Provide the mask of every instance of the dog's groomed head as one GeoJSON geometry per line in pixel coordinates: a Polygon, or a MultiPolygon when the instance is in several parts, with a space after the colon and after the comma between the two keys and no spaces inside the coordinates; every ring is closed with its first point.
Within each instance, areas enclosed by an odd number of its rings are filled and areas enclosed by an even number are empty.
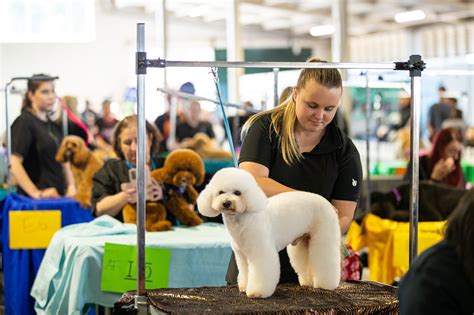
{"type": "Polygon", "coordinates": [[[87,147],[83,139],[77,136],[72,135],[64,137],[64,138],[56,154],[56,160],[61,163],[67,162],[71,162],[72,165],[77,166],[82,165],[86,163],[91,153],[87,147]]]}
{"type": "Polygon", "coordinates": [[[255,212],[263,210],[267,205],[268,200],[265,194],[258,185],[255,179],[251,174],[244,170],[236,168],[224,168],[215,173],[211,180],[204,190],[199,195],[197,202],[199,212],[205,216],[214,217],[221,213],[230,214],[241,214],[247,212],[255,212]]]}

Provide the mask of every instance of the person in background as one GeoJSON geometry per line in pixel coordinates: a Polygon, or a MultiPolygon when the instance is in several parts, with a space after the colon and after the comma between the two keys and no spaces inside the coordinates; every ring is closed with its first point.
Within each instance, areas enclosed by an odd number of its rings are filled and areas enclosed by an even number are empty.
{"type": "Polygon", "coordinates": [[[467,126],[463,119],[463,111],[457,107],[458,103],[457,98],[453,97],[449,97],[445,99],[447,103],[451,108],[451,110],[450,117],[442,122],[442,129],[451,128],[458,128],[463,134],[466,132],[467,126]]]}
{"type": "MultiPolygon", "coordinates": [[[[360,194],[362,183],[362,168],[359,154],[354,144],[336,125],[334,120],[343,92],[341,75],[337,69],[303,69],[291,96],[278,106],[271,110],[259,113],[251,117],[244,126],[242,133],[243,140],[238,166],[252,174],[268,197],[289,191],[300,190],[319,194],[331,202],[338,213],[341,233],[345,233],[352,221],[360,194]]],[[[298,283],[298,278],[290,264],[286,249],[280,252],[281,273],[280,282],[298,283]]],[[[237,268],[233,256],[226,277],[229,284],[236,284],[237,268]]],[[[322,62],[318,59],[313,58],[308,62],[322,62]]],[[[301,237],[299,241],[309,241],[307,237],[301,237]]]]}
{"type": "MultiPolygon", "coordinates": [[[[170,122],[170,110],[171,102],[173,101],[172,97],[169,93],[167,96],[167,107],[165,113],[157,117],[154,123],[163,136],[163,141],[161,142],[161,146],[160,151],[169,151],[167,146],[167,142],[171,132],[170,127],[171,127],[170,122]]],[[[182,104],[185,100],[177,96],[177,100],[176,104],[177,108],[176,125],[178,125],[183,119],[181,109],[182,104]]],[[[182,84],[179,90],[181,92],[190,94],[195,95],[195,90],[194,86],[191,82],[187,82],[182,84]]]]}
{"type": "Polygon", "coordinates": [[[81,113],[81,118],[84,123],[88,128],[94,136],[98,133],[98,128],[97,124],[98,116],[96,112],[92,109],[92,106],[90,100],[86,100],[85,103],[85,110],[81,113]]]}
{"type": "MultiPolygon", "coordinates": [[[[137,116],[133,115],[125,118],[118,123],[113,135],[113,147],[118,158],[107,160],[103,166],[93,177],[93,185],[91,199],[93,213],[98,216],[107,214],[114,217],[123,222],[122,209],[127,203],[134,204],[137,198],[136,187],[130,184],[129,170],[135,168],[137,163],[137,116]]],[[[159,150],[159,144],[162,138],[158,130],[150,123],[146,122],[147,143],[146,144],[146,163],[151,171],[163,166],[163,159],[158,156],[159,150]]],[[[162,190],[159,183],[152,179],[150,184],[147,188],[147,196],[151,202],[162,199],[162,190]]]]}
{"type": "Polygon", "coordinates": [[[445,95],[446,93],[446,89],[443,85],[438,88],[439,99],[438,103],[432,105],[429,110],[428,115],[428,126],[430,138],[431,140],[435,134],[439,131],[444,120],[448,119],[451,115],[452,108],[447,103],[445,95]]]}
{"type": "Polygon", "coordinates": [[[61,164],[54,159],[63,137],[62,131],[59,125],[49,119],[49,115],[52,111],[57,100],[53,78],[49,79],[44,74],[32,75],[27,84],[27,90],[24,97],[20,116],[16,118],[11,127],[12,139],[11,173],[18,185],[18,193],[29,196],[36,199],[41,198],[57,198],[63,195],[70,196],[75,195],[75,186],[69,163],[61,164]]]}
{"type": "MultiPolygon", "coordinates": [[[[463,142],[462,135],[459,129],[453,128],[441,129],[434,137],[431,151],[429,155],[424,155],[420,156],[419,165],[419,180],[428,180],[428,179],[458,188],[466,188],[466,182],[465,177],[462,171],[461,164],[462,152],[464,147],[463,142]]],[[[407,169],[404,179],[409,180],[411,172],[411,163],[409,163],[407,169]]]]}
{"type": "Polygon", "coordinates": [[[456,208],[449,217],[444,237],[442,241],[422,253],[415,260],[406,274],[401,280],[398,291],[400,315],[437,314],[474,314],[474,190],[465,194],[456,208]]]}
{"type": "Polygon", "coordinates": [[[104,100],[102,104],[102,115],[96,122],[99,130],[99,134],[102,139],[106,142],[110,144],[112,141],[112,134],[115,126],[118,122],[111,110],[111,100],[104,100]]]}
{"type": "Polygon", "coordinates": [[[183,110],[183,116],[184,120],[179,123],[176,128],[176,135],[177,147],[186,147],[194,135],[200,132],[204,133],[212,139],[216,137],[213,131],[212,124],[201,120],[201,107],[199,101],[191,101],[183,110]]]}

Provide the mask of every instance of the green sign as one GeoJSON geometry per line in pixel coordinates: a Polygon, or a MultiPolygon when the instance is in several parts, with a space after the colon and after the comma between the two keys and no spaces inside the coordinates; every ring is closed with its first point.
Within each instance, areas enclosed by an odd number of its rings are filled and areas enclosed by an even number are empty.
{"type": "MultiPolygon", "coordinates": [[[[125,245],[109,243],[105,243],[102,265],[102,273],[101,290],[103,291],[123,293],[128,291],[135,290],[137,286],[137,265],[136,261],[137,257],[137,253],[136,246],[125,245]]],[[[164,288],[168,287],[168,280],[171,252],[169,249],[154,248],[145,248],[145,283],[146,289],[164,288]]]]}

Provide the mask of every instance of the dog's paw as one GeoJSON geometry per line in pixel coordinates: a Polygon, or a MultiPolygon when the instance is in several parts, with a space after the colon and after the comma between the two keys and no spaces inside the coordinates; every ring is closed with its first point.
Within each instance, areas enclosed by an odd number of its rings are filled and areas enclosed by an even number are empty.
{"type": "Polygon", "coordinates": [[[271,296],[274,292],[274,290],[268,291],[269,290],[263,291],[249,291],[249,289],[246,293],[248,298],[267,298],[271,296]]]}
{"type": "Polygon", "coordinates": [[[276,288],[274,286],[274,288],[267,286],[260,286],[256,287],[248,286],[246,292],[247,296],[250,298],[266,298],[272,295],[274,292],[276,288]]]}
{"type": "Polygon", "coordinates": [[[240,286],[239,284],[239,290],[241,293],[245,293],[246,291],[246,287],[244,286],[240,286]]]}
{"type": "Polygon", "coordinates": [[[311,279],[310,278],[306,278],[299,276],[299,280],[300,286],[305,287],[313,287],[313,284],[311,279]]]}

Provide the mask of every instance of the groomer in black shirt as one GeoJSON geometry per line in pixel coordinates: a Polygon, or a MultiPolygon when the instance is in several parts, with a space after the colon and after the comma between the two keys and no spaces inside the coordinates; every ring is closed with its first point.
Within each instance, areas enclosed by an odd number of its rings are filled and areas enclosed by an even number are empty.
{"type": "Polygon", "coordinates": [[[15,120],[11,127],[12,139],[12,156],[11,161],[12,167],[11,172],[18,185],[18,192],[33,198],[55,198],[65,195],[71,196],[75,193],[75,189],[71,171],[68,164],[62,165],[55,160],[55,156],[61,142],[63,135],[60,127],[49,119],[48,115],[53,109],[56,99],[54,83],[54,78],[48,78],[43,75],[34,75],[28,82],[23,102],[21,115],[15,120]]]}
{"type": "MultiPolygon", "coordinates": [[[[334,118],[342,96],[342,79],[337,69],[303,69],[291,96],[274,109],[252,116],[243,128],[243,141],[239,161],[239,167],[248,171],[253,175],[268,197],[288,191],[299,190],[320,194],[332,203],[338,213],[341,231],[342,234],[347,230],[352,220],[357,204],[362,183],[362,171],[359,153],[350,139],[336,126],[334,118]]],[[[280,283],[291,282],[298,283],[298,278],[290,264],[286,250],[280,251],[281,273],[280,283]]],[[[237,272],[235,262],[231,259],[226,281],[231,284],[236,282],[237,272]]],[[[319,59],[311,59],[313,63],[319,59]]]]}

